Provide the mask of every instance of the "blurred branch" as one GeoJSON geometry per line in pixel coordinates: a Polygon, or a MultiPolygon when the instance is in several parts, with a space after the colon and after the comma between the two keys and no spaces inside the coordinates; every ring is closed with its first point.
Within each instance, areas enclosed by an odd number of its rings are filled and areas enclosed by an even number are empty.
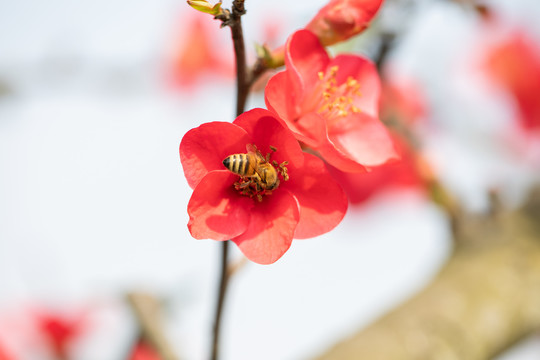
{"type": "Polygon", "coordinates": [[[376,57],[375,57],[374,61],[382,77],[382,72],[383,66],[391,49],[392,49],[396,41],[397,35],[392,32],[382,32],[380,35],[380,42],[379,51],[376,57]]]}
{"type": "Polygon", "coordinates": [[[540,206],[540,190],[532,198],[521,210],[494,216],[461,219],[457,233],[456,249],[453,255],[436,278],[422,291],[410,300],[386,315],[367,328],[340,343],[317,359],[321,360],[370,359],[412,360],[429,359],[455,359],[480,360],[489,359],[499,354],[517,341],[540,329],[540,234],[538,217],[540,206]]]}
{"type": "Polygon", "coordinates": [[[259,78],[269,69],[265,62],[266,61],[262,58],[258,58],[253,66],[248,73],[247,83],[248,89],[248,91],[259,78]]]}
{"type": "Polygon", "coordinates": [[[479,15],[483,17],[487,17],[491,15],[491,10],[485,0],[448,0],[457,3],[457,4],[474,11],[479,15]]]}
{"type": "Polygon", "coordinates": [[[164,327],[161,320],[161,314],[159,301],[154,297],[148,294],[142,293],[128,293],[127,299],[136,317],[142,332],[142,336],[159,354],[162,360],[178,360],[179,358],[174,352],[167,339],[163,331],[164,327]]]}

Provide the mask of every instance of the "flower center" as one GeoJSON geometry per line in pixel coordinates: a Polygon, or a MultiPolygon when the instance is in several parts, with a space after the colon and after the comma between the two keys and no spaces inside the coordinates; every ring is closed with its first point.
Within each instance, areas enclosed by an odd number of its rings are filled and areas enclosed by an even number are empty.
{"type": "Polygon", "coordinates": [[[260,203],[265,195],[270,195],[280,186],[280,180],[288,181],[289,177],[287,169],[288,162],[286,161],[279,164],[274,160],[270,160],[272,154],[278,150],[273,146],[270,146],[271,152],[263,156],[254,144],[247,144],[247,154],[233,154],[226,158],[223,163],[228,170],[236,174],[240,177],[238,181],[234,183],[234,187],[240,194],[252,198],[256,198],[260,203]]]}
{"type": "Polygon", "coordinates": [[[354,105],[355,98],[361,96],[360,85],[357,80],[350,75],[345,82],[338,86],[336,77],[339,66],[332,66],[325,74],[319,71],[318,76],[321,81],[320,83],[322,95],[319,101],[318,106],[316,111],[327,119],[332,119],[337,120],[350,114],[351,113],[359,113],[361,110],[354,105]]]}

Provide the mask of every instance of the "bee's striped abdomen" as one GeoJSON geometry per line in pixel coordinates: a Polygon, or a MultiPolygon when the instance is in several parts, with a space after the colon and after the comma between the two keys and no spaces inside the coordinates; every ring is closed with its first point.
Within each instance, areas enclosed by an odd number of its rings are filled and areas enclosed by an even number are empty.
{"type": "Polygon", "coordinates": [[[223,160],[223,165],[230,171],[241,176],[252,176],[254,172],[252,166],[250,158],[247,154],[234,154],[229,156],[223,160]]]}

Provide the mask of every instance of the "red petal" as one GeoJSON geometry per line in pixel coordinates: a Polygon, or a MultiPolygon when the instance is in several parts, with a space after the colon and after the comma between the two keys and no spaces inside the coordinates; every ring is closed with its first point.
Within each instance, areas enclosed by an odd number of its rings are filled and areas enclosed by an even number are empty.
{"type": "Polygon", "coordinates": [[[293,87],[293,91],[287,95],[292,97],[292,101],[298,104],[303,102],[305,96],[311,96],[311,92],[317,82],[319,81],[318,72],[325,70],[330,60],[325,48],[321,45],[316,35],[307,30],[299,30],[290,36],[287,42],[285,56],[286,71],[289,73],[289,78],[293,87]]]}
{"type": "Polygon", "coordinates": [[[282,187],[287,189],[295,196],[299,203],[300,207],[300,220],[296,229],[294,237],[303,239],[317,236],[330,231],[340,223],[346,212],[348,205],[348,200],[343,190],[326,169],[324,162],[317,157],[313,155],[305,153],[304,167],[291,175],[289,182],[283,182],[282,187]]]}
{"type": "Polygon", "coordinates": [[[271,264],[278,260],[289,248],[292,242],[293,236],[299,220],[299,206],[294,196],[285,189],[280,188],[271,195],[265,196],[262,202],[256,204],[251,210],[251,219],[247,230],[241,235],[233,239],[245,256],[252,261],[261,264],[271,264]]]}
{"type": "Polygon", "coordinates": [[[235,175],[226,170],[209,172],[199,183],[194,190],[188,205],[188,213],[190,217],[188,227],[191,234],[194,238],[199,239],[227,240],[244,233],[249,222],[250,216],[250,209],[253,207],[254,201],[248,197],[240,195],[233,187],[233,183],[238,180],[238,176],[235,175]]]}
{"type": "MultiPolygon", "coordinates": [[[[296,139],[307,144],[311,147],[321,139],[305,134],[311,128],[311,124],[308,124],[305,128],[302,124],[301,118],[296,121],[294,120],[298,118],[298,114],[292,113],[295,106],[292,102],[292,92],[289,85],[287,72],[280,72],[272,77],[269,81],[265,89],[265,101],[268,109],[284,121],[289,129],[294,133],[296,139]]],[[[324,120],[320,120],[323,121],[322,127],[326,127],[324,120]]]]}
{"type": "Polygon", "coordinates": [[[324,159],[327,162],[343,171],[350,172],[365,172],[366,170],[364,166],[351,158],[347,153],[337,149],[335,145],[329,139],[326,127],[326,120],[320,115],[312,112],[306,114],[299,119],[298,124],[302,124],[302,128],[305,129],[304,134],[309,137],[308,141],[303,141],[309,146],[319,153],[324,159]]]}
{"type": "Polygon", "coordinates": [[[326,120],[322,116],[317,113],[313,112],[308,112],[301,116],[296,122],[297,126],[301,129],[302,135],[297,138],[308,146],[313,148],[317,148],[328,142],[326,120]]]}
{"type": "Polygon", "coordinates": [[[374,117],[378,117],[378,111],[379,101],[381,94],[381,85],[379,76],[375,65],[369,59],[354,55],[340,55],[330,61],[329,67],[336,66],[340,67],[335,77],[338,86],[345,82],[350,77],[358,81],[360,85],[360,89],[361,96],[354,97],[354,105],[359,108],[362,112],[374,117]]]}
{"type": "MultiPolygon", "coordinates": [[[[282,71],[272,76],[266,85],[264,93],[265,97],[265,102],[268,109],[282,119],[288,122],[292,121],[295,117],[291,110],[295,107],[292,101],[293,97],[291,97],[292,91],[288,89],[290,86],[287,71],[282,71]]],[[[293,131],[293,129],[289,126],[293,131]]]]}
{"type": "MultiPolygon", "coordinates": [[[[385,126],[376,118],[375,118],[362,113],[358,114],[353,114],[344,118],[339,124],[329,131],[329,137],[331,141],[339,151],[351,159],[365,166],[375,166],[383,164],[390,160],[399,158],[395,150],[392,139],[385,126]]],[[[329,162],[333,165],[345,171],[347,171],[336,164],[329,162]]]]}
{"type": "Polygon", "coordinates": [[[233,123],[244,129],[252,138],[254,143],[263,155],[271,152],[270,145],[278,149],[270,158],[280,163],[287,160],[292,167],[301,167],[304,160],[303,154],[299,144],[294,135],[281,120],[276,118],[272,113],[267,110],[257,108],[241,114],[233,123]]]}
{"type": "Polygon", "coordinates": [[[208,172],[215,170],[224,170],[222,162],[227,156],[237,153],[245,153],[246,149],[246,144],[253,142],[246,132],[241,128],[233,124],[224,122],[210,122],[193,129],[186,133],[183,138],[180,145],[180,156],[185,176],[190,187],[194,188],[208,172]]]}
{"type": "Polygon", "coordinates": [[[349,157],[349,155],[339,150],[333,143],[329,142],[317,149],[322,158],[328,163],[342,171],[346,172],[359,173],[366,172],[366,167],[359,163],[349,157]]]}
{"type": "Polygon", "coordinates": [[[355,204],[362,203],[376,194],[389,188],[414,188],[423,189],[426,185],[425,180],[420,172],[417,156],[405,141],[395,134],[392,134],[396,148],[400,156],[400,160],[375,167],[369,173],[345,173],[327,164],[327,166],[333,178],[338,181],[346,193],[350,203],[355,204]]]}

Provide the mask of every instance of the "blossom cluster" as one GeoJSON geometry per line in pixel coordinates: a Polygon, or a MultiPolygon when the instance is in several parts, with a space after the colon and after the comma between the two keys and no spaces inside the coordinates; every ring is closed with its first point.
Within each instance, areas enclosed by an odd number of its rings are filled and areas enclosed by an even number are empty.
{"type": "Polygon", "coordinates": [[[291,35],[284,47],[284,60],[285,70],[276,74],[268,81],[265,91],[266,109],[253,109],[242,114],[232,122],[209,122],[189,131],[183,138],[180,145],[180,156],[185,176],[193,192],[188,207],[190,233],[195,239],[232,240],[249,260],[262,264],[274,263],[290,248],[293,239],[311,238],[328,232],[338,225],[346,213],[348,201],[344,191],[328,170],[328,166],[347,172],[365,173],[398,157],[392,138],[379,118],[380,81],[375,64],[366,58],[352,54],[330,57],[324,47],[354,35],[365,29],[381,4],[380,1],[331,1],[305,28],[291,35]]]}

